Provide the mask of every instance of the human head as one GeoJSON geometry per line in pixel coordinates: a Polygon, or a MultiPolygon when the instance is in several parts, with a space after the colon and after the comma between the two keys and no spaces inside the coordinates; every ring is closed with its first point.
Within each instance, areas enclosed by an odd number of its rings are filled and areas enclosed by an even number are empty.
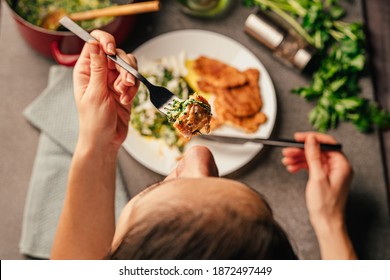
{"type": "Polygon", "coordinates": [[[163,181],[150,187],[132,199],[124,209],[119,220],[112,247],[112,251],[109,257],[115,259],[287,259],[296,258],[286,235],[274,219],[270,207],[260,194],[247,186],[239,182],[218,177],[218,171],[213,156],[206,147],[196,146],[189,150],[173,172],[163,181]]]}

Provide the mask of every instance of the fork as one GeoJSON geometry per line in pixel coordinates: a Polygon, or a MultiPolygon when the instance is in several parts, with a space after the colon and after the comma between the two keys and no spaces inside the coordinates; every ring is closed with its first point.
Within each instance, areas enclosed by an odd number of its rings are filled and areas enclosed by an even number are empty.
{"type": "MultiPolygon", "coordinates": [[[[167,89],[163,87],[154,85],[151,83],[142,75],[134,68],[121,58],[119,56],[106,54],[107,57],[115,63],[119,65],[139,80],[146,86],[149,91],[149,97],[152,104],[163,114],[167,114],[170,106],[174,99],[181,100],[167,89]]],[[[96,39],[67,16],[64,16],[59,22],[65,27],[77,36],[86,42],[91,41],[97,41],[96,39]]]]}

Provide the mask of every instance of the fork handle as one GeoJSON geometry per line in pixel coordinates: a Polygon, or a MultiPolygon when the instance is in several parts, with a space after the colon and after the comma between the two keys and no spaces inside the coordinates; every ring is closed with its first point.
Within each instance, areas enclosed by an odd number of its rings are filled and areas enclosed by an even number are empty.
{"type": "MultiPolygon", "coordinates": [[[[82,28],[67,16],[64,16],[60,21],[61,24],[71,31],[80,38],[86,42],[91,41],[97,41],[92,35],[82,28]]],[[[151,83],[135,69],[131,66],[125,61],[123,59],[116,55],[110,55],[106,54],[107,57],[119,65],[143,83],[149,88],[154,86],[151,83]]]]}
{"type": "Polygon", "coordinates": [[[108,58],[114,62],[119,65],[127,71],[134,76],[143,83],[149,88],[149,86],[153,86],[149,81],[134,68],[125,61],[120,57],[116,55],[107,55],[108,58]]]}

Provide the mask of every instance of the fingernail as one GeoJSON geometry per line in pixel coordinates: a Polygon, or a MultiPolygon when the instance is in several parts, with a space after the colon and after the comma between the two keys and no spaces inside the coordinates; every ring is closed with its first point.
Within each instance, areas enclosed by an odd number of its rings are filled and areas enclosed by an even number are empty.
{"type": "Polygon", "coordinates": [[[309,147],[313,148],[317,148],[318,145],[319,147],[319,143],[318,143],[316,138],[315,137],[311,135],[311,136],[308,137],[307,140],[309,147]]]}
{"type": "Polygon", "coordinates": [[[113,44],[114,43],[108,43],[107,48],[108,53],[113,55],[117,52],[115,52],[115,48],[113,44]]]}
{"type": "Polygon", "coordinates": [[[100,50],[100,46],[95,42],[88,42],[90,52],[92,53],[90,54],[99,54],[100,50]]]}
{"type": "Polygon", "coordinates": [[[310,135],[308,138],[308,142],[312,145],[314,145],[316,142],[316,140],[314,136],[310,135]]]}

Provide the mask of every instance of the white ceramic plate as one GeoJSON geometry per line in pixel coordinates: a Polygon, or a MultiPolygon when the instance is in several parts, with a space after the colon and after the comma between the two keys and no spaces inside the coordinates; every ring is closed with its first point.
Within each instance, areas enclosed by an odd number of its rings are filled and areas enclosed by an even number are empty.
{"type": "MultiPolygon", "coordinates": [[[[156,60],[168,56],[176,56],[184,51],[189,59],[195,59],[202,55],[222,61],[242,71],[248,68],[257,68],[260,72],[260,88],[263,101],[263,111],[268,119],[266,123],[260,126],[258,132],[247,134],[231,127],[225,126],[213,132],[217,134],[246,137],[261,137],[266,138],[270,136],[275,123],[277,107],[275,90],[271,79],[267,71],[258,58],[242,45],[230,38],[216,33],[200,30],[182,30],[163,34],[148,41],[132,52],[138,57],[144,57],[150,60],[156,60]]],[[[173,149],[168,148],[161,140],[152,140],[141,136],[130,126],[128,136],[123,145],[132,157],[151,170],[162,175],[168,175],[176,165],[180,154],[173,149]]],[[[248,163],[264,147],[260,144],[248,143],[244,145],[238,145],[210,142],[193,137],[186,147],[187,149],[194,145],[206,145],[214,155],[221,177],[239,169],[248,163]]]]}

